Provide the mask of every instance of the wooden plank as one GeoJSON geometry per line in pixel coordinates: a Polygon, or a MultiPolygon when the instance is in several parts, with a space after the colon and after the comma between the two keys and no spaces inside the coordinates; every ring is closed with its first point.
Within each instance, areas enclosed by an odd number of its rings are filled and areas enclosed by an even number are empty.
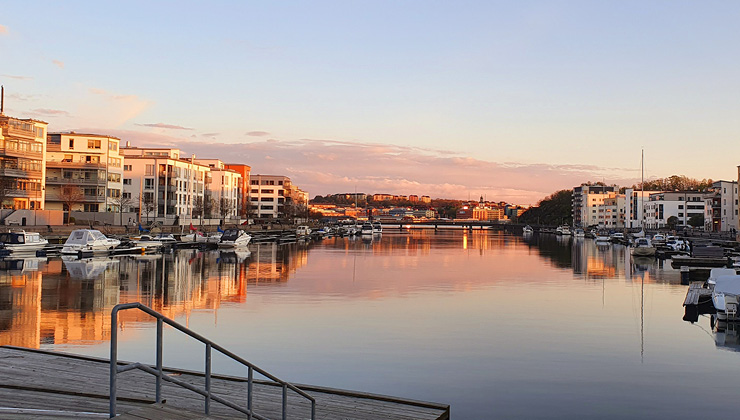
{"type": "MultiPolygon", "coordinates": [[[[0,347],[0,407],[22,395],[27,408],[75,409],[82,407],[95,412],[107,412],[109,362],[105,359],[13,347],[0,347]]],[[[316,399],[317,418],[329,420],[363,419],[430,420],[449,419],[449,406],[394,397],[321,387],[302,385],[303,389],[316,399]]],[[[135,370],[118,375],[118,412],[139,409],[131,414],[131,419],[190,418],[171,414],[167,417],[166,410],[176,409],[195,414],[196,419],[203,418],[204,397],[170,383],[163,383],[162,394],[167,404],[151,412],[154,395],[154,377],[142,371],[135,370]]],[[[270,418],[282,418],[282,388],[269,381],[254,381],[254,412],[270,418]]],[[[246,407],[246,378],[223,375],[212,375],[212,393],[246,407]]],[[[305,419],[310,416],[311,406],[309,401],[289,390],[288,419],[305,419]]],[[[165,372],[195,386],[204,387],[204,374],[197,372],[167,368],[165,372]]],[[[232,418],[240,413],[212,400],[210,418],[232,418]]]]}

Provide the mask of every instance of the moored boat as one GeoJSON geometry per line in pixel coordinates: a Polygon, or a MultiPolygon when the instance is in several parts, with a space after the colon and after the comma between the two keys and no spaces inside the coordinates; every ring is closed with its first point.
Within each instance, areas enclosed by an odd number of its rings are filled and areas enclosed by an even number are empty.
{"type": "Polygon", "coordinates": [[[2,243],[2,247],[11,253],[32,252],[42,249],[48,245],[48,240],[44,239],[39,233],[22,231],[20,232],[12,232],[0,234],[0,243],[2,243]]]}
{"type": "Polygon", "coordinates": [[[371,223],[370,222],[366,222],[361,226],[361,230],[360,231],[362,235],[372,235],[373,231],[373,227],[371,223]]]}
{"type": "Polygon", "coordinates": [[[580,228],[576,228],[573,232],[573,236],[577,238],[583,238],[585,237],[585,233],[584,229],[580,228]]]}
{"type": "Polygon", "coordinates": [[[634,246],[632,249],[632,255],[637,257],[641,256],[645,257],[646,256],[654,256],[656,251],[655,247],[652,246],[652,244],[648,238],[643,237],[641,238],[636,238],[634,246]]]}
{"type": "Polygon", "coordinates": [[[307,226],[303,225],[296,227],[296,237],[299,238],[303,238],[307,237],[311,234],[312,230],[307,226]]]}
{"type": "Polygon", "coordinates": [[[380,222],[373,222],[372,225],[372,233],[377,234],[382,233],[382,226],[380,222]]]}
{"type": "Polygon", "coordinates": [[[530,234],[534,232],[534,230],[530,225],[526,225],[523,229],[523,233],[526,234],[530,234]]]}
{"type": "Polygon", "coordinates": [[[120,245],[120,240],[107,237],[98,230],[90,229],[79,229],[71,232],[61,251],[62,254],[76,254],[80,252],[91,252],[99,254],[107,253],[120,245]]]}
{"type": "Polygon", "coordinates": [[[221,236],[218,246],[222,248],[231,248],[244,247],[248,245],[252,237],[244,231],[237,229],[226,229],[221,236]]]}

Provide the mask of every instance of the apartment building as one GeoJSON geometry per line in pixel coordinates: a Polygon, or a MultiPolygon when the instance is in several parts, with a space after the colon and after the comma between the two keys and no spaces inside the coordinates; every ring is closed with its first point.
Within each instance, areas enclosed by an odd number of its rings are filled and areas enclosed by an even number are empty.
{"type": "Polygon", "coordinates": [[[242,164],[226,164],[225,167],[230,170],[235,171],[241,175],[240,195],[237,207],[237,213],[240,218],[247,219],[249,216],[249,207],[250,209],[249,196],[250,186],[249,184],[251,169],[250,165],[242,164]]]}
{"type": "Polygon", "coordinates": [[[713,183],[710,191],[712,195],[706,199],[705,227],[706,231],[723,232],[737,231],[738,223],[738,185],[737,181],[724,181],[720,180],[713,183]]]}
{"type": "Polygon", "coordinates": [[[677,221],[677,226],[688,226],[692,217],[704,217],[706,213],[707,199],[712,197],[714,193],[707,193],[695,191],[676,191],[651,194],[649,200],[645,205],[645,226],[650,229],[658,229],[668,227],[668,218],[676,217],[677,221]]]}
{"type": "Polygon", "coordinates": [[[182,158],[180,149],[168,148],[140,148],[127,146],[120,149],[124,157],[123,178],[123,189],[124,197],[130,200],[129,206],[131,211],[138,212],[141,220],[158,220],[168,224],[177,219],[181,225],[206,215],[210,209],[205,199],[206,184],[210,184],[210,168],[188,159],[182,158]]]}
{"type": "Polygon", "coordinates": [[[599,225],[598,211],[598,207],[601,206],[606,198],[614,198],[619,190],[618,186],[594,185],[583,184],[573,188],[572,209],[574,226],[581,227],[587,227],[599,225]]]}
{"type": "Polygon", "coordinates": [[[123,186],[123,157],[120,153],[120,138],[110,136],[70,132],[68,133],[49,133],[46,140],[46,209],[51,210],[80,211],[93,212],[120,211],[123,186]]]}
{"type": "Polygon", "coordinates": [[[227,169],[225,164],[220,159],[194,159],[196,164],[209,168],[210,176],[206,185],[205,195],[206,199],[210,199],[213,206],[213,215],[222,218],[235,218],[239,216],[239,210],[240,200],[242,193],[242,175],[235,170],[227,169]]]}
{"type": "Polygon", "coordinates": [[[505,209],[500,207],[479,206],[472,209],[472,218],[477,220],[486,221],[491,221],[507,219],[505,213],[505,209]]]}
{"type": "Polygon", "coordinates": [[[252,175],[250,179],[250,190],[249,195],[251,206],[251,213],[257,218],[278,218],[284,216],[284,208],[286,195],[285,190],[286,182],[290,187],[290,178],[285,176],[271,175],[252,175]]]}
{"type": "Polygon", "coordinates": [[[0,207],[16,209],[36,209],[43,210],[45,201],[46,151],[46,134],[48,123],[39,120],[14,118],[4,115],[0,105],[0,207]]]}

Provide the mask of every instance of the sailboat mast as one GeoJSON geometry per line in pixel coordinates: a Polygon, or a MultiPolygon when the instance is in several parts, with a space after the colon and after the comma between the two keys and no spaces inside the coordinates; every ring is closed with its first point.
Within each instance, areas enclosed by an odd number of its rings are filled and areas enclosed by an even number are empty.
{"type": "Polygon", "coordinates": [[[641,228],[644,233],[644,221],[645,217],[644,212],[644,148],[641,151],[641,196],[640,203],[641,209],[640,213],[641,217],[641,228]]]}

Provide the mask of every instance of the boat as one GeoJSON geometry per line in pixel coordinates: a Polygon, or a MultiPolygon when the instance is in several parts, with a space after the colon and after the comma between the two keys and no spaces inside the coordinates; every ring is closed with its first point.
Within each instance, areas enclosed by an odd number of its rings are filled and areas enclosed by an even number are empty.
{"type": "Polygon", "coordinates": [[[688,252],[690,249],[688,242],[685,239],[673,236],[666,237],[665,246],[673,251],[679,251],[688,252]]]}
{"type": "Polygon", "coordinates": [[[380,222],[376,222],[372,223],[372,233],[374,234],[378,234],[382,233],[382,226],[380,222]]]}
{"type": "Polygon", "coordinates": [[[712,293],[712,301],[717,313],[717,320],[733,321],[737,319],[738,305],[738,297],[740,294],[740,275],[722,275],[715,279],[715,284],[712,293]]]}
{"type": "Polygon", "coordinates": [[[166,246],[170,246],[178,242],[174,235],[167,233],[159,233],[153,237],[153,239],[161,242],[166,246]]]}
{"type": "Polygon", "coordinates": [[[122,243],[118,239],[108,238],[98,230],[90,229],[79,229],[71,232],[61,251],[62,254],[77,254],[81,252],[92,252],[98,254],[108,253],[122,243]]]}
{"type": "Polygon", "coordinates": [[[312,230],[307,226],[303,225],[301,225],[296,228],[296,237],[299,238],[303,238],[307,237],[311,234],[312,230]]]}
{"type": "Polygon", "coordinates": [[[139,247],[146,252],[154,252],[158,251],[163,248],[165,244],[161,241],[150,235],[140,235],[140,236],[132,238],[131,241],[135,246],[139,247]]]}
{"type": "Polygon", "coordinates": [[[530,225],[526,225],[523,229],[523,233],[526,234],[531,234],[535,231],[534,230],[530,225]]]}
{"type": "Polygon", "coordinates": [[[607,234],[601,233],[595,233],[595,242],[599,245],[606,245],[611,243],[611,239],[607,234]]]}
{"type": "Polygon", "coordinates": [[[220,241],[217,245],[221,248],[233,248],[244,247],[248,245],[252,237],[244,231],[237,229],[226,229],[222,235],[220,241]]]}
{"type": "Polygon", "coordinates": [[[48,245],[48,240],[44,239],[39,233],[22,231],[20,232],[12,232],[0,234],[0,243],[2,243],[2,247],[11,253],[30,252],[35,252],[42,249],[48,245]]]}
{"type": "Polygon", "coordinates": [[[573,232],[573,236],[577,238],[585,238],[585,233],[584,229],[580,228],[576,228],[573,232]]]}
{"type": "Polygon", "coordinates": [[[664,234],[658,233],[652,237],[652,242],[656,245],[661,245],[666,243],[666,237],[664,234]]]}
{"type": "Polygon", "coordinates": [[[360,233],[363,235],[372,235],[373,231],[373,227],[371,223],[370,222],[366,222],[361,226],[360,233]]]}
{"type": "Polygon", "coordinates": [[[649,256],[654,256],[656,251],[655,247],[653,247],[649,239],[644,237],[640,238],[636,238],[634,246],[632,249],[632,255],[637,257],[644,256],[642,257],[649,256]]]}
{"type": "Polygon", "coordinates": [[[555,233],[559,235],[571,235],[570,227],[566,225],[561,225],[563,226],[558,226],[555,233]]]}

